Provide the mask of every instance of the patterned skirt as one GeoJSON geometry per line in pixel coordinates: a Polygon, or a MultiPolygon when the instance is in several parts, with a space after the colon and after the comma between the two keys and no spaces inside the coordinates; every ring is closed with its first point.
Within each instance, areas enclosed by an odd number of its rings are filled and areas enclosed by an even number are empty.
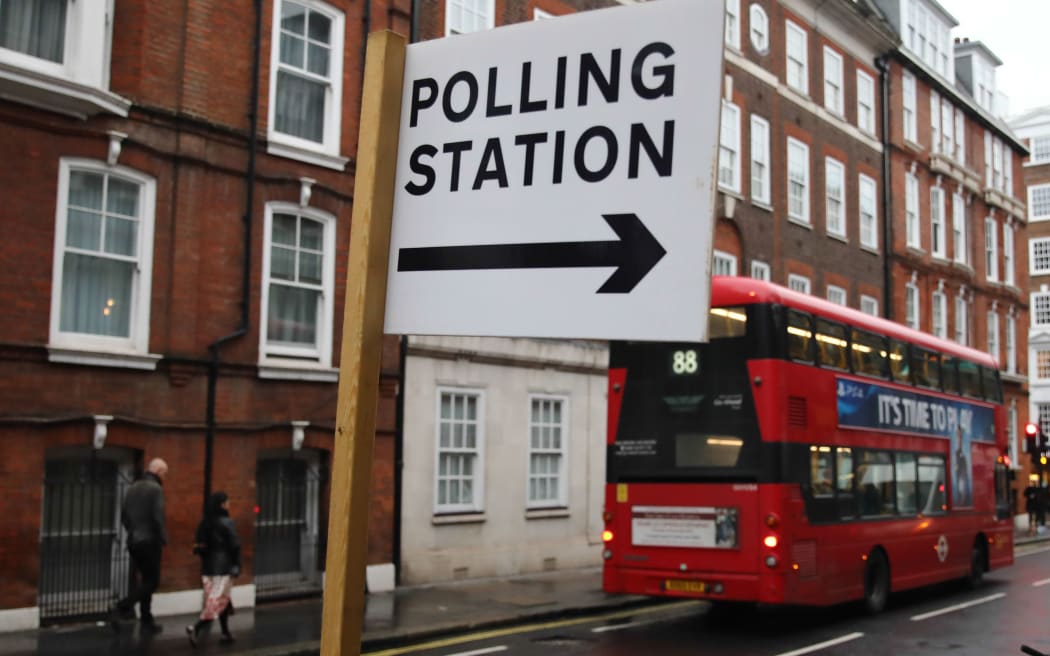
{"type": "Polygon", "coordinates": [[[202,576],[203,594],[203,608],[200,615],[200,620],[214,620],[231,605],[232,577],[225,575],[219,576],[202,576]]]}

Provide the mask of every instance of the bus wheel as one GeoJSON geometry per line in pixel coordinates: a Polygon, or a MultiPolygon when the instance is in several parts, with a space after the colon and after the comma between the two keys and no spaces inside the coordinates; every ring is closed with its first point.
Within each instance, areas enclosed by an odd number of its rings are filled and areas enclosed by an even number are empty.
{"type": "Polygon", "coordinates": [[[876,549],[871,552],[867,561],[864,574],[864,604],[867,611],[872,614],[880,613],[886,607],[890,591],[890,584],[889,565],[885,556],[881,550],[876,549]]]}
{"type": "Polygon", "coordinates": [[[983,542],[978,538],[974,543],[971,551],[970,564],[970,571],[966,578],[967,586],[972,589],[980,587],[983,581],[983,577],[985,570],[985,555],[983,542]]]}

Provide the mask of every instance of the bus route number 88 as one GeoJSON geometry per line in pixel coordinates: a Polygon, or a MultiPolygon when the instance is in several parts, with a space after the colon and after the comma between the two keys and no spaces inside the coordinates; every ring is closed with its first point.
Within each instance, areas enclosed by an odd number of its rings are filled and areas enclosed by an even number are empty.
{"type": "Polygon", "coordinates": [[[676,350],[672,352],[670,366],[672,375],[677,376],[685,376],[694,375],[699,372],[699,359],[697,351],[693,349],[688,349],[684,350],[676,350]]]}

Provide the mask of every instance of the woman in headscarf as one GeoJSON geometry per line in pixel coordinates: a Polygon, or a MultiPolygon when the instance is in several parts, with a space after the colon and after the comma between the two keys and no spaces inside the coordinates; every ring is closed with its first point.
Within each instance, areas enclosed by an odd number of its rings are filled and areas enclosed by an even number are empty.
{"type": "Polygon", "coordinates": [[[185,628],[192,646],[196,647],[198,641],[214,619],[218,618],[222,633],[221,643],[230,644],[234,639],[228,628],[228,618],[233,612],[231,596],[233,578],[240,574],[240,545],[233,522],[229,515],[229,505],[228,496],[219,490],[209,497],[203,518],[196,529],[194,552],[201,557],[201,569],[203,589],[203,608],[196,623],[185,628]]]}

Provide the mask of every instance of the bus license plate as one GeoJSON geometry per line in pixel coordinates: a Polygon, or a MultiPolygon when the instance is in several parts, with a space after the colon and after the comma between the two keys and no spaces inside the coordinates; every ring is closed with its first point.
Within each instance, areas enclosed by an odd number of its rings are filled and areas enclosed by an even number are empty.
{"type": "Polygon", "coordinates": [[[664,581],[664,589],[668,591],[692,593],[703,593],[707,592],[708,587],[706,583],[702,581],[669,579],[664,581]]]}

